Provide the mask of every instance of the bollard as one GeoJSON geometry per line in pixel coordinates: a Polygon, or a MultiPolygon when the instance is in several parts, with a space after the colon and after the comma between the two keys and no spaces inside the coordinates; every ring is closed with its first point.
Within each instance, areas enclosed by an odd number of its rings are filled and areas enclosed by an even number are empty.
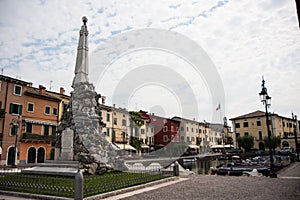
{"type": "Polygon", "coordinates": [[[175,161],[173,167],[173,175],[175,176],[179,176],[179,165],[177,161],[175,161]]]}
{"type": "Polygon", "coordinates": [[[79,169],[75,176],[74,189],[74,199],[77,200],[83,200],[83,175],[81,171],[79,170],[81,169],[79,169]]]}

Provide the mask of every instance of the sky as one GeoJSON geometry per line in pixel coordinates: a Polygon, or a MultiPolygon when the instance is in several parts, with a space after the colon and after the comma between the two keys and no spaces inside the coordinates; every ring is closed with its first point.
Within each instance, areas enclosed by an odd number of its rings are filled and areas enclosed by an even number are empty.
{"type": "Polygon", "coordinates": [[[49,90],[59,92],[59,87],[64,87],[68,95],[72,90],[71,85],[73,80],[79,34],[82,23],[82,15],[87,17],[90,62],[89,67],[90,82],[94,84],[97,92],[106,97],[108,105],[116,104],[117,107],[124,107],[130,110],[143,110],[167,117],[178,116],[199,121],[222,122],[224,116],[228,119],[251,112],[264,109],[258,94],[261,90],[262,75],[264,76],[268,93],[273,98],[269,110],[285,117],[291,117],[292,112],[300,116],[300,33],[296,10],[295,1],[289,0],[263,0],[259,1],[245,0],[204,0],[168,0],[156,1],[150,0],[94,1],[50,0],[30,1],[0,0],[0,66],[2,74],[30,82],[36,87],[43,84],[49,90]]]}

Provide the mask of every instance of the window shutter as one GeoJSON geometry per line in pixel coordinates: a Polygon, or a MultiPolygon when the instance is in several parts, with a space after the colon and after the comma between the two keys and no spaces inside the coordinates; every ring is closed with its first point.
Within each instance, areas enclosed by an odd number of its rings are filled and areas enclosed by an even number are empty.
{"type": "Polygon", "coordinates": [[[19,115],[22,115],[22,105],[19,105],[19,112],[18,110],[19,115]]]}
{"type": "Polygon", "coordinates": [[[11,115],[13,112],[13,103],[10,103],[10,107],[9,112],[11,115]]]}

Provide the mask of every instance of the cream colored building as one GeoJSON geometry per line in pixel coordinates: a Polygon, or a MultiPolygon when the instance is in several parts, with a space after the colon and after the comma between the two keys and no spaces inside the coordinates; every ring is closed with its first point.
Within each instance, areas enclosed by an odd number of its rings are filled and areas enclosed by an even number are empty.
{"type": "MultiPolygon", "coordinates": [[[[232,121],[233,133],[234,131],[233,138],[236,147],[236,138],[239,136],[250,135],[254,137],[254,147],[265,151],[265,147],[263,139],[268,136],[267,132],[266,117],[265,112],[260,111],[256,111],[230,119],[232,121]]],[[[290,146],[295,149],[295,139],[294,132],[295,122],[291,118],[285,117],[279,115],[274,113],[270,113],[269,118],[271,134],[275,136],[280,136],[281,140],[281,145],[286,142],[290,146]]],[[[299,123],[298,120],[297,128],[299,133],[299,123]]],[[[299,134],[298,135],[298,142],[299,140],[299,134]]]]}

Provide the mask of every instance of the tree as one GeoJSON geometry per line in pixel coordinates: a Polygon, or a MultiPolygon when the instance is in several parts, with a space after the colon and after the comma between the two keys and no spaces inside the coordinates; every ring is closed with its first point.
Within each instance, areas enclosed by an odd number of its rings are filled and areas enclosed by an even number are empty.
{"type": "Polygon", "coordinates": [[[142,147],[143,141],[137,137],[131,137],[130,145],[137,149],[138,151],[139,153],[142,147]]]}
{"type": "Polygon", "coordinates": [[[241,137],[243,136],[238,137],[237,140],[238,146],[244,148],[245,150],[245,152],[249,152],[249,151],[254,145],[254,138],[253,136],[245,135],[246,136],[241,137]]]}
{"type": "Polygon", "coordinates": [[[129,113],[133,122],[135,123],[133,124],[139,127],[141,127],[144,123],[144,119],[143,121],[142,116],[140,112],[130,111],[129,113]]]}
{"type": "MultiPolygon", "coordinates": [[[[273,150],[280,146],[281,142],[281,140],[280,136],[275,137],[275,136],[272,135],[270,139],[271,139],[271,147],[273,150]]],[[[266,147],[269,148],[269,141],[267,136],[264,137],[264,142],[266,147]]]]}

